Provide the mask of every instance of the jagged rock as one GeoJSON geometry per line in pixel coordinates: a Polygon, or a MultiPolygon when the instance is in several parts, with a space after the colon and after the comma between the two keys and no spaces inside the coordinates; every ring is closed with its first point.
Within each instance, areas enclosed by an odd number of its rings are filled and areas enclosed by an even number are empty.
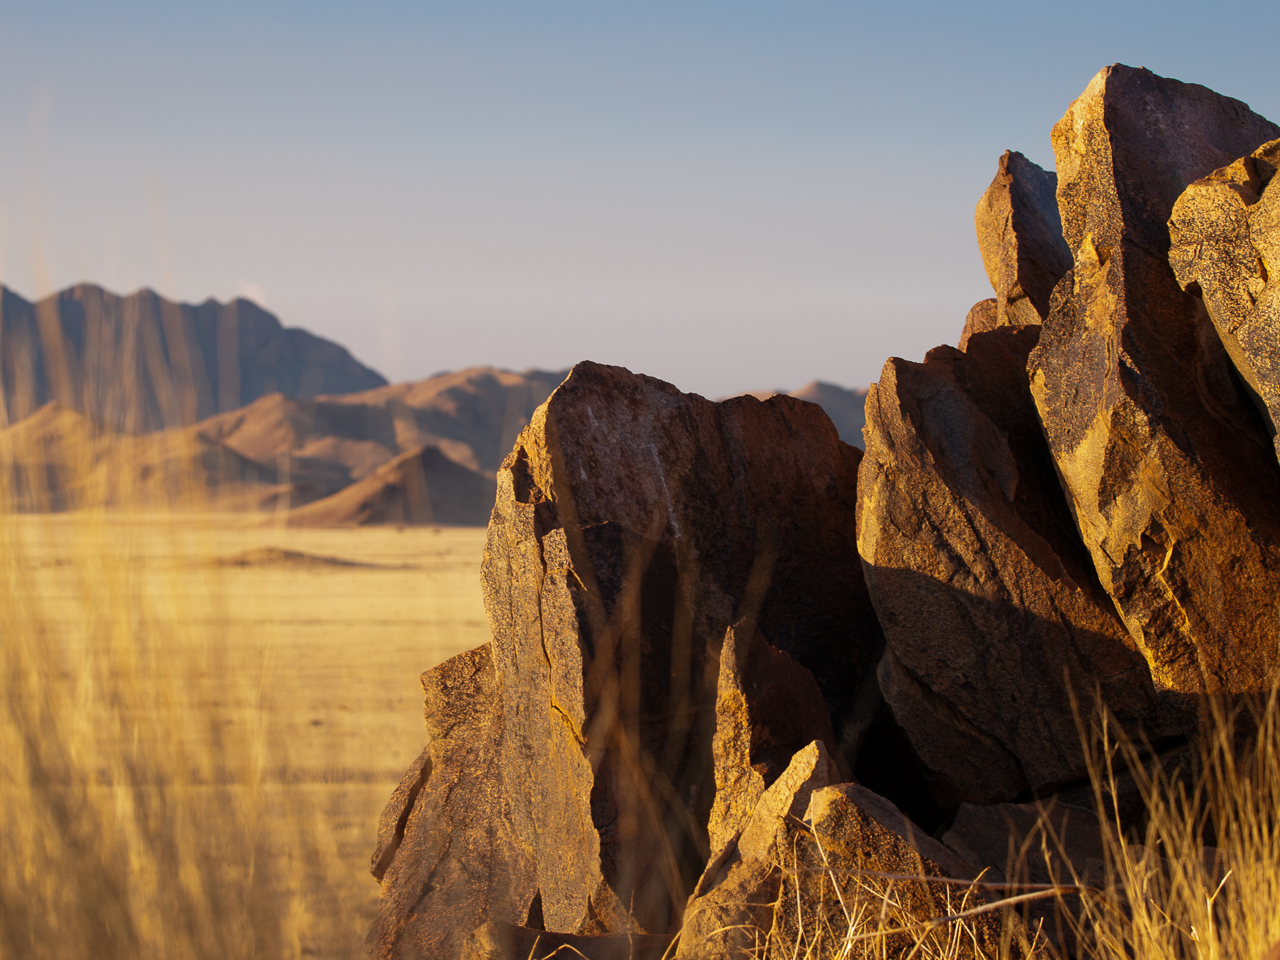
{"type": "Polygon", "coordinates": [[[806,743],[821,740],[831,756],[838,758],[838,749],[827,707],[813,675],[784,652],[769,645],[751,621],[742,621],[727,630],[721,651],[716,703],[716,725],[712,748],[716,791],[708,828],[711,852],[719,851],[739,833],[762,796],[806,743]]]}
{"type": "Polygon", "coordinates": [[[792,398],[736,398],[718,404],[618,368],[583,362],[540,408],[503,466],[481,573],[507,721],[501,761],[512,792],[516,831],[531,845],[547,927],[562,932],[605,932],[627,927],[658,933],[671,927],[711,850],[705,829],[714,793],[712,744],[719,648],[728,625],[752,616],[768,641],[814,672],[837,725],[871,674],[882,645],[851,537],[859,451],[842,443],[820,408],[792,398]]]}
{"type": "Polygon", "coordinates": [[[821,742],[816,740],[795,754],[781,776],[762,793],[748,819],[709,862],[686,906],[676,958],[722,957],[763,949],[772,926],[778,894],[783,880],[782,865],[787,853],[791,822],[805,812],[815,791],[827,786],[837,776],[836,767],[821,742]]]}
{"type": "Polygon", "coordinates": [[[1191,184],[1177,200],[1169,224],[1171,240],[1170,261],[1181,288],[1200,295],[1230,357],[1257,400],[1276,444],[1280,410],[1280,354],[1275,347],[1280,340],[1280,286],[1270,281],[1280,270],[1280,188],[1267,189],[1280,162],[1280,140],[1273,140],[1249,155],[1191,184]]]}
{"type": "Polygon", "coordinates": [[[378,914],[365,945],[376,960],[411,957],[456,959],[468,934],[489,920],[516,924],[526,920],[537,893],[537,878],[527,847],[514,827],[508,790],[500,761],[504,725],[498,677],[495,673],[489,644],[450,659],[422,676],[429,745],[397,790],[382,819],[372,872],[383,881],[378,914]]]}
{"type": "Polygon", "coordinates": [[[545,960],[552,957],[580,957],[586,960],[664,960],[673,939],[671,934],[653,935],[636,934],[603,936],[588,936],[548,932],[519,925],[491,922],[477,929],[464,943],[460,960],[545,960]]]}
{"type": "Polygon", "coordinates": [[[931,786],[942,804],[994,802],[1087,776],[1073,701],[1089,715],[1096,690],[1120,723],[1158,737],[1167,733],[1146,664],[1101,588],[1062,495],[1027,384],[1024,365],[1039,336],[1038,326],[1001,328],[972,336],[964,353],[950,347],[935,348],[922,364],[891,358],[868,398],[867,451],[860,467],[858,537],[869,588],[885,630],[887,645],[879,682],[895,718],[932,774],[931,786]]]}
{"type": "Polygon", "coordinates": [[[998,321],[997,301],[993,298],[977,302],[968,312],[958,345],[961,350],[966,349],[968,341],[974,334],[993,330],[1001,325],[998,321]]]}
{"type": "MultiPolygon", "coordinates": [[[[857,784],[841,784],[814,791],[801,824],[790,822],[782,868],[783,878],[771,938],[775,960],[798,956],[899,957],[916,955],[921,923],[985,904],[985,898],[971,885],[979,870],[918,829],[890,802],[857,784]],[[872,934],[868,939],[855,939],[861,934],[872,934]],[[906,929],[916,933],[891,933],[906,929]]],[[[997,912],[969,918],[967,935],[957,938],[951,957],[995,956],[1002,937],[1002,919],[997,912]]],[[[946,928],[933,932],[934,948],[953,939],[946,928]]]]}
{"type": "Polygon", "coordinates": [[[1280,135],[1280,129],[1233,99],[1119,64],[1099,72],[1053,131],[1064,236],[1075,256],[1071,283],[1060,287],[1029,366],[1033,392],[1052,454],[1099,577],[1147,659],[1158,685],[1183,692],[1269,690],[1275,674],[1275,638],[1280,631],[1280,491],[1271,444],[1201,303],[1180,289],[1169,265],[1168,220],[1175,202],[1189,184],[1280,135]]]}
{"type": "Polygon", "coordinates": [[[974,211],[978,243],[988,278],[996,292],[994,326],[1040,324],[1049,311],[1050,296],[1055,285],[1072,267],[1071,253],[1063,239],[1055,192],[1057,181],[1055,173],[1046,171],[1017,152],[1007,151],[1000,157],[997,174],[974,211]]]}

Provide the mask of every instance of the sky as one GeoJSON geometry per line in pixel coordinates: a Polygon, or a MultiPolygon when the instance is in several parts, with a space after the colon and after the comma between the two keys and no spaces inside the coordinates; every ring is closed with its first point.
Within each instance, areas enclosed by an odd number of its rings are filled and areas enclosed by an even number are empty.
{"type": "Polygon", "coordinates": [[[1280,63],[1274,7],[1246,1],[1218,11],[1201,3],[1005,2],[600,2],[240,2],[0,2],[0,281],[31,298],[86,280],[123,293],[145,286],[186,302],[249,296],[291,325],[334,339],[393,381],[476,365],[560,370],[583,358],[623,365],[709,396],[802,385],[816,378],[853,387],[872,383],[888,355],[918,359],[934,344],[956,341],[969,306],[990,294],[973,235],[973,210],[1006,148],[1052,168],[1050,129],[1099,68],[1120,61],[1214,88],[1280,121],[1280,63]]]}

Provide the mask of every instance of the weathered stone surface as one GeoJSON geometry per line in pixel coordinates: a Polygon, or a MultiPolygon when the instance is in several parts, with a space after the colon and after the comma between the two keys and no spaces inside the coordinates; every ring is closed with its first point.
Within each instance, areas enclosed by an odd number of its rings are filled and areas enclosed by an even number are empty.
{"type": "Polygon", "coordinates": [[[1267,433],[1238,381],[1201,301],[1181,291],[1169,265],[1168,218],[1187,185],[1280,135],[1280,129],[1235,100],[1133,68],[1114,65],[1098,74],[1053,130],[1061,220],[1075,259],[1071,285],[1060,289],[1029,364],[1032,389],[1055,463],[1100,578],[1162,687],[1184,692],[1262,690],[1273,682],[1280,622],[1280,483],[1267,433]]]}
{"type": "Polygon", "coordinates": [[[993,297],[976,303],[967,314],[966,319],[958,345],[959,349],[964,350],[969,340],[974,334],[995,329],[999,326],[997,302],[993,297]]]}
{"type": "Polygon", "coordinates": [[[580,957],[586,960],[664,960],[673,939],[673,934],[651,935],[638,934],[603,936],[590,936],[548,932],[524,926],[491,921],[476,930],[463,945],[461,960],[544,960],[551,957],[580,957]]]}
{"type": "MultiPolygon", "coordinates": [[[[961,860],[954,852],[920,831],[887,800],[855,784],[842,784],[815,791],[804,815],[805,825],[792,824],[784,848],[783,880],[774,921],[772,958],[801,956],[901,957],[916,955],[921,923],[984,904],[984,898],[967,883],[977,878],[978,868],[961,860]],[[858,934],[877,933],[876,937],[858,940],[858,934]],[[896,929],[917,931],[913,933],[886,933],[896,929]],[[942,884],[941,879],[964,881],[942,884]]],[[[995,956],[1002,935],[1000,915],[993,913],[968,920],[969,934],[959,938],[952,957],[995,956]]],[[[924,951],[928,956],[952,938],[944,927],[931,934],[932,948],[924,951]]]]}
{"type": "Polygon", "coordinates": [[[712,747],[719,648],[728,625],[752,616],[768,641],[814,672],[836,723],[871,674],[883,642],[861,578],[852,532],[858,450],[841,443],[821,409],[792,398],[737,398],[716,404],[624,369],[581,363],[538,411],[499,472],[499,493],[491,522],[482,576],[504,706],[503,770],[512,790],[516,832],[531,845],[548,930],[602,932],[624,926],[660,933],[674,924],[710,851],[705,829],[714,792],[712,747]]]}
{"type": "Polygon", "coordinates": [[[490,644],[453,658],[423,675],[428,748],[395,794],[383,818],[373,872],[383,880],[378,914],[366,943],[372,958],[418,958],[456,959],[468,934],[486,921],[524,922],[537,893],[535,870],[522,837],[515,831],[500,759],[503,719],[498,679],[494,671],[490,644]]]}
{"type": "Polygon", "coordinates": [[[766,789],[780,776],[796,753],[811,741],[821,740],[832,757],[839,757],[828,710],[814,676],[786,653],[770,646],[751,621],[742,621],[727,630],[720,656],[713,752],[716,791],[708,828],[710,849],[714,854],[736,837],[746,823],[766,789]]]}
{"type": "Polygon", "coordinates": [[[1048,313],[1053,286],[1073,267],[1071,253],[1063,239],[1056,198],[1057,175],[1038,166],[1018,152],[1006,151],[1000,158],[996,175],[977,206],[974,217],[978,243],[988,277],[996,293],[995,326],[1039,324],[1048,313]]]}
{"type": "Polygon", "coordinates": [[[786,857],[792,822],[804,814],[815,791],[830,785],[837,770],[821,741],[815,741],[796,753],[781,776],[763,793],[745,824],[710,861],[691,896],[684,917],[676,957],[681,958],[722,957],[763,948],[773,923],[777,898],[783,878],[782,864],[786,857]]]}
{"type": "Polygon", "coordinates": [[[1280,418],[1280,320],[1280,286],[1273,281],[1280,269],[1280,188],[1267,189],[1280,162],[1280,140],[1273,140],[1241,159],[1191,184],[1179,197],[1169,223],[1171,240],[1170,263],[1182,288],[1200,296],[1236,368],[1249,387],[1266,418],[1274,443],[1280,418]]]}
{"type": "Polygon", "coordinates": [[[1039,336],[1038,326],[1005,327],[973,336],[964,353],[950,347],[935,348],[922,364],[891,358],[868,398],[867,451],[860,467],[858,534],[868,585],[885,630],[888,649],[880,667],[880,686],[895,718],[934,777],[931,786],[942,803],[1007,801],[1029,788],[1046,789],[1087,775],[1073,700],[1089,715],[1096,691],[1123,725],[1157,738],[1172,731],[1161,715],[1147,666],[1102,590],[1062,494],[1028,387],[1024,365],[1039,336]]]}

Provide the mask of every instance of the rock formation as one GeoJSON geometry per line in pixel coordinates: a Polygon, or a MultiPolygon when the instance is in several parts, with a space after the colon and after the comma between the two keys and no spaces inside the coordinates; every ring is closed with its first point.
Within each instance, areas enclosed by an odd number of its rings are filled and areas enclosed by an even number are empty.
{"type": "Polygon", "coordinates": [[[858,450],[841,443],[821,408],[790,398],[736,398],[717,404],[617,368],[580,363],[537,413],[502,467],[482,575],[508,720],[506,770],[524,792],[515,802],[522,833],[535,842],[544,917],[558,931],[629,924],[662,933],[679,912],[710,851],[706,829],[713,793],[711,752],[719,649],[728,625],[750,617],[768,642],[814,673],[837,729],[872,671],[883,641],[862,582],[852,531],[858,450]]]}
{"type": "Polygon", "coordinates": [[[575,950],[589,958],[673,955],[687,960],[734,955],[888,957],[1026,955],[1071,955],[1078,925],[1055,923],[1083,901],[1006,898],[1027,881],[1098,880],[1112,838],[1142,822],[1142,783],[1180,780],[1198,738],[1196,706],[1213,696],[1268,692],[1280,678],[1280,468],[1275,451],[1270,345],[1277,128],[1234,99],[1120,65],[1101,71],[1054,129],[1058,218],[1049,199],[1052,175],[1007,152],[975,218],[994,297],[971,310],[960,348],[936,347],[919,363],[892,357],[866,399],[865,454],[842,442],[819,408],[785,395],[711,402],[616,367],[580,363],[537,411],[501,465],[482,574],[493,644],[427,673],[429,745],[387,806],[373,865],[385,892],[371,942],[376,957],[536,958],[575,950]],[[1103,714],[1137,744],[1106,784],[1093,784],[1083,742],[1103,714]],[[1020,865],[1009,853],[1036,846],[1020,865]]]}
{"type": "Polygon", "coordinates": [[[1171,240],[1170,261],[1182,289],[1199,294],[1233,363],[1263,410],[1274,443],[1280,418],[1280,352],[1275,348],[1280,336],[1280,287],[1271,282],[1280,270],[1280,189],[1267,189],[1280,162],[1280,140],[1272,140],[1251,154],[1190,184],[1176,202],[1169,224],[1171,240]]]}
{"type": "Polygon", "coordinates": [[[1073,704],[1091,704],[1096,690],[1124,725],[1157,738],[1170,732],[1161,721],[1150,673],[1101,588],[1078,537],[1057,481],[1026,380],[1025,365],[1040,328],[1029,326],[975,334],[965,353],[946,346],[931,351],[922,365],[891,358],[868,398],[867,450],[859,475],[858,541],[871,594],[886,633],[887,647],[879,678],[888,704],[932,774],[936,793],[944,803],[998,801],[1080,778],[1087,773],[1073,704]]]}
{"type": "Polygon", "coordinates": [[[1167,223],[1175,202],[1189,184],[1277,137],[1280,129],[1234,100],[1144,71],[1115,65],[1099,73],[1053,131],[1064,234],[1075,256],[1072,282],[1056,299],[1030,363],[1032,390],[1057,468],[1100,578],[1161,687],[1181,692],[1267,690],[1277,661],[1274,639],[1280,629],[1280,608],[1273,602],[1280,584],[1280,487],[1270,443],[1199,300],[1181,291],[1168,262],[1170,243],[1167,223]]]}
{"type": "Polygon", "coordinates": [[[499,683],[488,644],[450,660],[423,675],[428,747],[406,776],[383,815],[372,867],[383,888],[377,919],[366,942],[373,957],[458,957],[467,935],[490,919],[524,922],[537,895],[535,866],[513,819],[509,787],[504,778],[501,759],[504,725],[499,683]]]}
{"type": "Polygon", "coordinates": [[[994,326],[1040,324],[1049,311],[1050,296],[1055,285],[1072,267],[1071,253],[1063,239],[1056,198],[1057,175],[1044,170],[1018,152],[1006,151],[1000,158],[996,175],[975,210],[975,227],[986,273],[996,294],[994,326]]]}

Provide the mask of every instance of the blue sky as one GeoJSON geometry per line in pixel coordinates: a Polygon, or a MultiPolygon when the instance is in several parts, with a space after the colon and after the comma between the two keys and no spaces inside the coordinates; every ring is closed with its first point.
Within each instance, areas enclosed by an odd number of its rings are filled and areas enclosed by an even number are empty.
{"type": "Polygon", "coordinates": [[[1280,119],[1280,66],[1273,8],[1244,2],[1217,16],[1201,3],[999,3],[574,3],[68,3],[0,3],[0,268],[4,282],[30,297],[85,279],[125,292],[144,285],[185,300],[251,295],[289,323],[338,340],[395,380],[476,364],[556,368],[587,358],[626,365],[709,395],[827,380],[854,386],[871,382],[889,354],[917,358],[934,343],[955,341],[969,305],[989,294],[972,234],[972,210],[1007,147],[1050,166],[1049,130],[1099,67],[1118,60],[1210,86],[1280,119]]]}

